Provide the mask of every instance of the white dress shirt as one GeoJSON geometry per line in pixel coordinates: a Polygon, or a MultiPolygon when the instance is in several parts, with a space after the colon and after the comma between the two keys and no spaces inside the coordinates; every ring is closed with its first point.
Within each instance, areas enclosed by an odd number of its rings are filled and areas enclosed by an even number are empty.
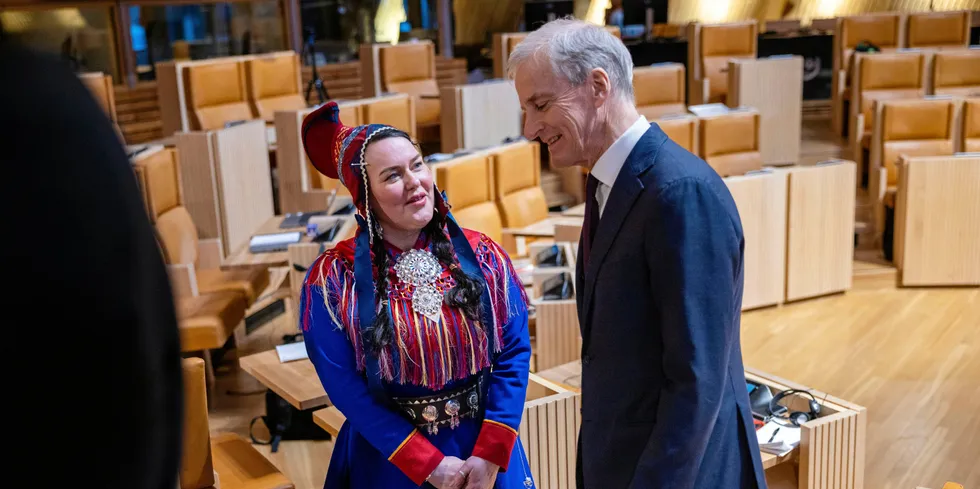
{"type": "Polygon", "coordinates": [[[591,170],[591,174],[598,180],[596,192],[596,197],[599,207],[599,216],[601,217],[615,182],[623,165],[637,143],[650,127],[650,124],[645,117],[641,115],[600,157],[591,170]]]}

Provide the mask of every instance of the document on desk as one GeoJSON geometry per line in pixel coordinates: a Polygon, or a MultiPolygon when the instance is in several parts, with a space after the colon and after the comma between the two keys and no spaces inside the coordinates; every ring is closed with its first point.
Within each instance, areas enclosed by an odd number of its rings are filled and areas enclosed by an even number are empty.
{"type": "Polygon", "coordinates": [[[779,456],[784,455],[800,444],[801,428],[790,425],[781,425],[771,421],[764,426],[756,431],[760,449],[765,452],[779,456]]]}
{"type": "Polygon", "coordinates": [[[276,350],[281,363],[285,363],[308,358],[308,354],[305,346],[305,342],[297,342],[281,345],[277,345],[276,350]]]}

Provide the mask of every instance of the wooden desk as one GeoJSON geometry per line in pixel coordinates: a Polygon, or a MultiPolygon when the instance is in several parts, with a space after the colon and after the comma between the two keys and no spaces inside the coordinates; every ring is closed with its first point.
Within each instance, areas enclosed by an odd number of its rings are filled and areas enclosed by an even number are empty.
{"type": "Polygon", "coordinates": [[[510,235],[516,237],[555,237],[555,225],[565,225],[582,226],[582,219],[577,217],[557,216],[552,216],[533,224],[520,228],[505,228],[503,231],[505,235],[510,235]]]}
{"type": "MultiPolygon", "coordinates": [[[[826,487],[864,489],[865,450],[867,431],[867,413],[866,408],[752,368],[745,368],[746,379],[767,385],[774,393],[788,389],[809,390],[821,405],[821,418],[803,424],[800,445],[782,457],[762,452],[761,457],[770,489],[826,487]]],[[[561,388],[576,392],[581,392],[581,361],[576,361],[536,373],[539,377],[556,384],[561,388]]],[[[805,405],[809,398],[805,396],[792,396],[784,404],[794,410],[806,410],[805,405]]]]}
{"type": "Polygon", "coordinates": [[[318,377],[312,362],[307,359],[281,363],[276,350],[269,350],[264,352],[251,355],[241,358],[239,362],[242,369],[298,409],[305,410],[329,405],[329,399],[318,377]]]}
{"type": "Polygon", "coordinates": [[[744,255],[744,280],[742,306],[743,310],[782,303],[785,289],[787,175],[783,172],[770,172],[758,174],[728,177],[724,179],[736,204],[742,225],[745,244],[744,255]]]}
{"type": "MultiPolygon", "coordinates": [[[[221,268],[226,269],[283,266],[289,264],[289,251],[258,253],[251,253],[247,242],[239,248],[222,262],[221,268]]],[[[282,229],[278,228],[286,216],[274,216],[255,231],[253,235],[284,232],[300,232],[304,235],[299,243],[311,243],[312,238],[306,235],[306,226],[282,229]]],[[[329,243],[325,244],[328,249],[336,243],[352,235],[356,226],[352,217],[348,216],[323,216],[323,219],[335,220],[340,219],[347,221],[343,228],[337,233],[337,237],[329,243]]]]}
{"type": "Polygon", "coordinates": [[[980,156],[903,157],[899,165],[899,177],[895,216],[894,251],[895,262],[900,272],[899,279],[902,286],[955,286],[980,285],[980,235],[977,231],[977,224],[980,219],[980,156]]]}
{"type": "Polygon", "coordinates": [[[562,212],[562,215],[568,217],[577,217],[584,218],[585,214],[585,203],[577,205],[562,212]]]}

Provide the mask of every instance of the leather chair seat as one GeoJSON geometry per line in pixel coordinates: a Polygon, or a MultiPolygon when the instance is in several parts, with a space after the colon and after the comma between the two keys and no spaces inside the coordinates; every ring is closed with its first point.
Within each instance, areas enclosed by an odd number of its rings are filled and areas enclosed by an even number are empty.
{"type": "Polygon", "coordinates": [[[681,103],[671,103],[669,104],[662,104],[637,107],[638,112],[649,120],[651,121],[665,116],[672,115],[683,114],[687,113],[687,108],[685,104],[681,103]]]}
{"type": "Polygon", "coordinates": [[[214,437],[211,442],[213,465],[219,476],[219,483],[222,488],[249,489],[290,489],[295,486],[265,457],[254,448],[249,441],[234,433],[223,433],[214,437]]]}
{"type": "Polygon", "coordinates": [[[696,150],[694,142],[695,132],[695,124],[693,118],[679,118],[675,119],[658,120],[652,121],[656,123],[672,141],[694,154],[696,150]]]}
{"type": "Polygon", "coordinates": [[[706,158],[705,161],[723,177],[735,175],[742,175],[750,171],[762,169],[762,162],[761,153],[757,151],[750,151],[716,156],[706,158]]]}
{"type": "Polygon", "coordinates": [[[540,186],[536,186],[528,188],[509,194],[500,201],[501,213],[508,223],[524,223],[528,225],[538,222],[547,218],[547,210],[548,208],[545,195],[540,186]]]}
{"type": "Polygon", "coordinates": [[[886,142],[884,146],[882,162],[888,173],[888,186],[897,185],[898,180],[897,167],[898,160],[901,155],[913,156],[938,156],[951,155],[954,153],[953,142],[950,140],[908,140],[904,141],[896,141],[886,142]]]}
{"type": "Polygon", "coordinates": [[[502,242],[503,234],[503,227],[499,211],[493,202],[489,201],[453,211],[454,216],[462,227],[481,232],[489,237],[493,240],[498,243],[502,242]]]}
{"type": "Polygon", "coordinates": [[[230,104],[196,109],[197,116],[202,130],[215,130],[223,128],[226,123],[253,119],[252,113],[247,103],[242,102],[230,104]]]}
{"type": "Polygon", "coordinates": [[[422,97],[420,96],[415,98],[416,104],[416,121],[418,125],[437,125],[440,123],[441,111],[440,99],[436,98],[422,97]]]}
{"type": "Polygon", "coordinates": [[[269,275],[268,270],[259,268],[227,270],[216,269],[197,270],[197,279],[199,292],[203,294],[226,291],[242,293],[248,304],[252,304],[269,284],[269,275]]]}
{"type": "Polygon", "coordinates": [[[308,106],[301,96],[297,94],[289,94],[279,96],[271,97],[261,100],[261,105],[259,109],[259,116],[265,121],[270,123],[274,121],[275,112],[280,111],[287,111],[304,109],[308,106]]]}
{"type": "Polygon", "coordinates": [[[244,318],[247,307],[244,296],[237,292],[224,291],[188,297],[182,297],[177,300],[177,312],[181,342],[181,351],[186,352],[221,348],[232,334],[235,327],[239,325],[244,318]]]}

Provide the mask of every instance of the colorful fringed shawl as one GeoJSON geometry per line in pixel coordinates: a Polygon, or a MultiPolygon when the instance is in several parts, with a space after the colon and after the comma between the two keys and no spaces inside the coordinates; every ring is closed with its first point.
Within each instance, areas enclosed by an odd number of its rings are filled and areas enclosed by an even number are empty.
{"type": "MultiPolygon", "coordinates": [[[[415,385],[437,390],[449,383],[477,374],[491,363],[491,356],[487,350],[486,327],[465,317],[461,310],[444,303],[439,321],[433,321],[413,311],[411,301],[414,286],[399,281],[393,271],[389,268],[388,307],[395,330],[393,342],[378,355],[379,367],[383,380],[400,384],[415,385]]],[[[353,239],[340,243],[320,256],[311,266],[306,285],[322,290],[326,308],[332,317],[334,325],[310,324],[310,311],[304,311],[303,326],[304,332],[312,327],[339,327],[345,330],[355,352],[358,372],[365,371],[365,353],[358,319],[353,269],[354,243],[353,239]]],[[[473,248],[490,292],[493,318],[486,318],[491,325],[498,351],[501,345],[503,328],[518,310],[514,301],[522,301],[526,307],[527,299],[515,270],[503,249],[483,234],[466,230],[465,235],[473,248]],[[520,297],[510,297],[513,285],[520,292],[520,297]]],[[[456,283],[445,268],[435,285],[440,293],[450,290],[456,283]]],[[[395,256],[390,258],[389,267],[394,265],[395,256]]]]}

